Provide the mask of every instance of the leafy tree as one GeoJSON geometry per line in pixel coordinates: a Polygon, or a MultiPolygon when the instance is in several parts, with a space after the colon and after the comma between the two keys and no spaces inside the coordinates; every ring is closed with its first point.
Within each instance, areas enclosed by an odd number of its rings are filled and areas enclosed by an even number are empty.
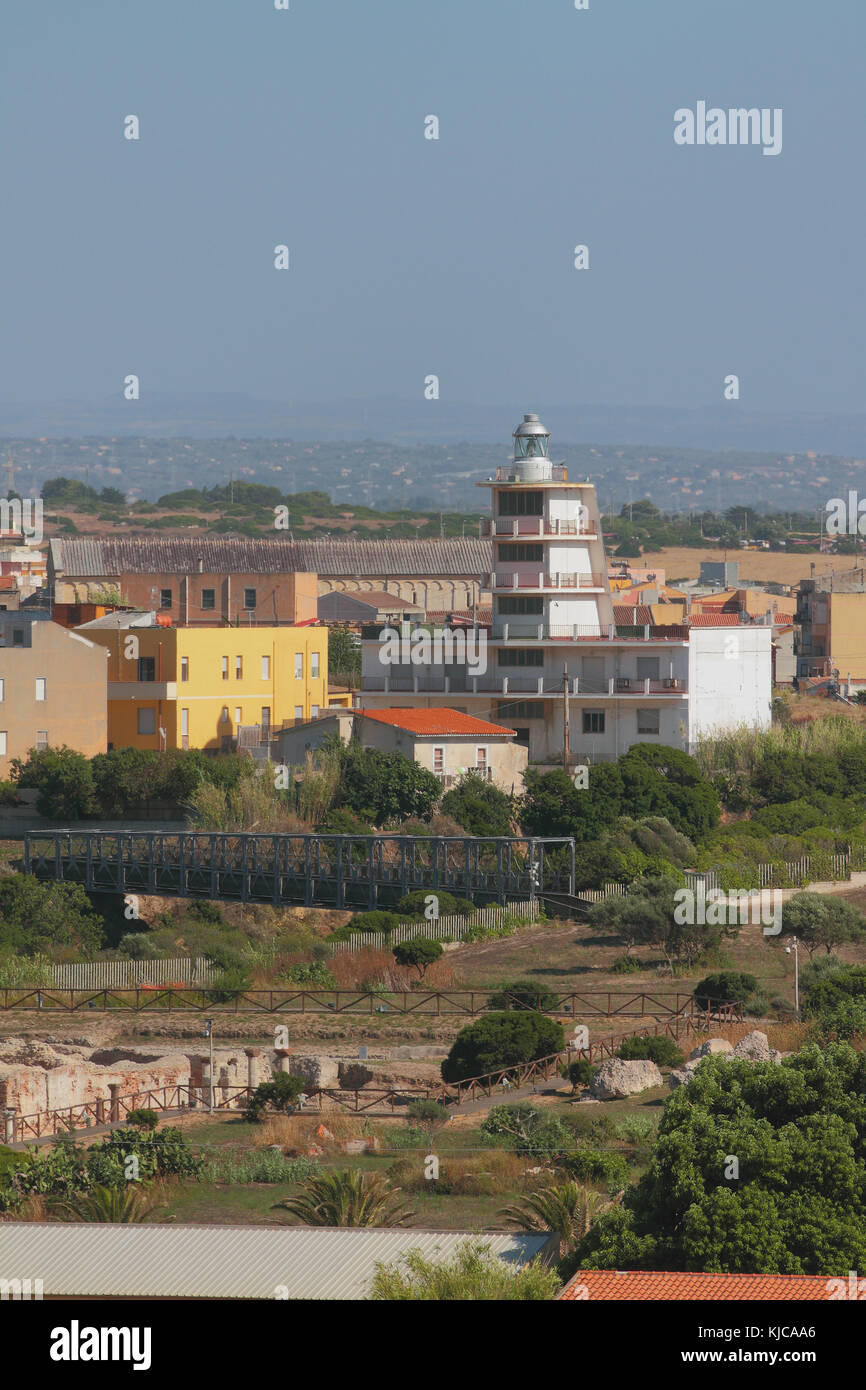
{"type": "Polygon", "coordinates": [[[443,948],[439,941],[427,939],[419,936],[398,944],[393,948],[392,952],[398,965],[418,969],[419,979],[423,979],[429,967],[443,956],[443,948]]]}
{"type": "Polygon", "coordinates": [[[11,776],[19,788],[38,789],[37,809],[41,815],[54,819],[76,820],[91,813],[95,805],[91,761],[79,752],[64,745],[59,748],[30,749],[25,760],[14,758],[11,765],[11,776]]]}
{"type": "Polygon", "coordinates": [[[407,1109],[408,1118],[436,1127],[445,1123],[449,1120],[449,1113],[445,1106],[436,1100],[421,1099],[410,1103],[407,1109]]]}
{"type": "Polygon", "coordinates": [[[463,775],[460,779],[442,798],[440,809],[442,814],[453,818],[468,834],[481,837],[493,837],[508,836],[511,832],[512,808],[512,798],[492,782],[485,781],[473,770],[463,775]]]}
{"type": "Polygon", "coordinates": [[[801,892],[794,895],[782,909],[782,932],[784,936],[796,935],[806,948],[811,958],[815,951],[823,947],[828,956],[838,944],[866,941],[866,919],[854,905],[839,897],[811,892],[801,892]]]}
{"type": "Polygon", "coordinates": [[[41,494],[44,501],[53,504],[72,503],[97,500],[98,495],[95,489],[78,480],[60,476],[52,479],[46,479],[42,485],[41,494]]]}
{"type": "Polygon", "coordinates": [[[377,909],[372,911],[354,915],[343,929],[347,932],[353,932],[383,933],[386,937],[402,924],[399,914],[377,909]]]}
{"type": "Polygon", "coordinates": [[[594,1070],[592,1062],[587,1058],[578,1058],[570,1063],[567,1070],[568,1079],[571,1083],[574,1093],[580,1088],[589,1085],[592,1079],[594,1070]]]}
{"type": "Polygon", "coordinates": [[[92,906],[83,888],[77,884],[57,882],[42,882],[30,875],[14,874],[0,879],[0,946],[9,947],[22,954],[33,955],[56,946],[72,946],[88,954],[100,948],[104,939],[102,920],[92,906]]]}
{"type": "Polygon", "coordinates": [[[348,685],[352,688],[360,687],[361,669],[361,650],[354,640],[352,631],[347,624],[329,624],[328,629],[328,675],[331,682],[348,685]]]}
{"type": "Polygon", "coordinates": [[[529,1009],[548,1013],[555,1009],[557,997],[547,985],[528,980],[519,980],[511,984],[503,984],[496,993],[491,996],[488,1006],[491,1010],[529,1009]]]}
{"type": "Polygon", "coordinates": [[[342,748],[340,756],[339,798],[341,804],[377,825],[410,817],[429,818],[441,792],[439,780],[431,772],[399,753],[384,753],[372,748],[363,748],[353,743],[342,748]]]}
{"type": "Polygon", "coordinates": [[[156,1111],[144,1108],[131,1110],[127,1118],[129,1124],[142,1130],[149,1131],[157,1128],[159,1121],[159,1117],[156,1111]]]}
{"type": "Polygon", "coordinates": [[[723,925],[680,922],[676,921],[675,881],[665,877],[649,877],[638,880],[626,895],[604,899],[590,909],[589,922],[616,931],[626,944],[628,954],[636,943],[660,950],[671,971],[676,965],[693,966],[708,950],[717,949],[725,936],[736,936],[739,930],[738,924],[723,925]]]}
{"type": "Polygon", "coordinates": [[[729,971],[721,971],[704,977],[694,988],[695,1001],[700,1010],[710,1010],[724,1004],[737,1004],[744,1012],[759,990],[759,983],[755,976],[745,972],[729,971]]]}
{"type": "Polygon", "coordinates": [[[260,1082],[250,1098],[244,1117],[250,1123],[259,1122],[266,1111],[270,1110],[280,1113],[292,1113],[296,1108],[298,1099],[305,1089],[305,1083],[302,1077],[283,1072],[277,1072],[271,1080],[260,1082]]]}
{"type": "Polygon", "coordinates": [[[502,1142],[520,1154],[540,1156],[551,1158],[560,1154],[571,1145],[572,1139],[569,1131],[561,1121],[527,1102],[493,1107],[481,1123],[480,1130],[485,1139],[502,1142]]]}
{"type": "Polygon", "coordinates": [[[557,770],[543,774],[530,767],[525,774],[526,793],[522,803],[520,817],[524,831],[530,835],[549,836],[572,836],[581,841],[595,840],[607,829],[614,825],[622,802],[623,788],[617,765],[599,764],[590,770],[587,789],[579,789],[563,770],[557,770]]]}
{"type": "Polygon", "coordinates": [[[806,997],[803,1011],[807,1017],[816,1017],[835,1009],[839,1004],[852,999],[866,1004],[866,965],[855,965],[846,967],[837,962],[833,969],[822,972],[817,971],[817,965],[825,962],[819,961],[816,966],[806,967],[801,975],[806,997]]]}
{"type": "Polygon", "coordinates": [[[866,1061],[847,1043],[835,1043],[824,1049],[812,1044],[778,1064],[712,1057],[705,1060],[688,1085],[675,1091],[665,1104],[658,1140],[647,1171],[616,1211],[604,1214],[576,1249],[575,1267],[837,1275],[865,1266],[866,1242],[866,1061]],[[730,1154],[738,1157],[740,1174],[735,1182],[727,1176],[730,1154]]]}
{"type": "Polygon", "coordinates": [[[457,1082],[479,1076],[561,1052],[565,1046],[562,1025],[544,1015],[533,1012],[503,1012],[487,1014],[460,1031],[440,1069],[445,1082],[457,1082]]]}
{"type": "Polygon", "coordinates": [[[303,1225],[336,1227],[399,1226],[415,1216],[401,1201],[399,1188],[393,1188],[385,1174],[354,1169],[316,1174],[308,1179],[299,1193],[275,1205],[289,1212],[303,1225]]]}
{"type": "Polygon", "coordinates": [[[378,1262],[369,1297],[376,1301],[544,1301],[554,1299],[560,1285],[558,1274],[538,1260],[515,1267],[494,1256],[489,1245],[481,1241],[466,1241],[450,1260],[441,1261],[425,1258],[419,1248],[409,1252],[398,1265],[388,1266],[378,1262]]]}

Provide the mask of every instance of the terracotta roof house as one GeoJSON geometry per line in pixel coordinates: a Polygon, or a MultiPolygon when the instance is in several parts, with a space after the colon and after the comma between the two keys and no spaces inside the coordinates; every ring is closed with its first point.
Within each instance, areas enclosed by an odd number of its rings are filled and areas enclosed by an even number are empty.
{"type": "Polygon", "coordinates": [[[849,1296],[849,1280],[807,1275],[752,1274],[685,1272],[620,1271],[585,1270],[577,1272],[558,1295],[562,1301],[811,1301],[828,1301],[849,1296]]]}

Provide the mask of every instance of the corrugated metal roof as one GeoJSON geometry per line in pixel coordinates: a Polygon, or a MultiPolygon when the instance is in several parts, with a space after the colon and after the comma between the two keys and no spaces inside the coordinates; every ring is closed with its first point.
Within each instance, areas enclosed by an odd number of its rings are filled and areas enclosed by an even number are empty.
{"type": "Polygon", "coordinates": [[[395,1263],[411,1249],[420,1249],[426,1258],[450,1258],[461,1241],[481,1238],[505,1261],[522,1263],[541,1253],[551,1238],[545,1234],[442,1232],[397,1228],[333,1228],[71,1223],[9,1223],[0,1223],[0,1278],[42,1279],[45,1297],[260,1298],[275,1298],[277,1289],[288,1299],[366,1299],[377,1261],[395,1263]]]}
{"type": "Polygon", "coordinates": [[[201,560],[203,572],[210,574],[312,572],[323,576],[374,577],[398,575],[462,576],[476,578],[489,573],[492,563],[492,542],[478,538],[407,540],[327,539],[303,540],[214,537],[192,538],[172,537],[150,538],[107,538],[75,537],[51,541],[51,559],[56,573],[71,577],[98,577],[149,572],[195,574],[201,560]]]}

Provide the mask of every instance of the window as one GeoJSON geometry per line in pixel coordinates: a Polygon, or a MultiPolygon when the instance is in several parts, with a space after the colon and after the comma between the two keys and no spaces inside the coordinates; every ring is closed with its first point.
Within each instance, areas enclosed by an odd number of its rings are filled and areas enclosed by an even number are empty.
{"type": "Polygon", "coordinates": [[[516,615],[520,614],[542,616],[544,611],[544,599],[539,596],[517,596],[511,597],[501,596],[498,601],[498,614],[501,616],[516,615]]]}
{"type": "Polygon", "coordinates": [[[235,661],[235,678],[239,680],[243,678],[243,660],[242,656],[236,654],[235,661]]]}
{"type": "Polygon", "coordinates": [[[156,731],[156,712],[154,708],[150,707],[139,708],[137,712],[137,731],[139,735],[153,735],[156,731]]]}
{"type": "Polygon", "coordinates": [[[311,668],[310,672],[311,678],[315,679],[319,677],[320,669],[320,652],[313,652],[310,654],[311,668]]]}
{"type": "Polygon", "coordinates": [[[222,680],[228,680],[229,676],[229,661],[228,656],[223,656],[221,659],[222,680]]]}
{"type": "Polygon", "coordinates": [[[189,677],[189,661],[187,657],[181,657],[181,681],[184,682],[188,681],[189,677]]]}
{"type": "Polygon", "coordinates": [[[153,682],[155,679],[155,657],[143,657],[138,659],[137,666],[137,678],[139,682],[153,682]]]}
{"type": "Polygon", "coordinates": [[[476,747],[476,769],[480,772],[486,772],[487,766],[487,749],[484,747],[476,747]]]}
{"type": "Polygon", "coordinates": [[[229,711],[227,706],[223,706],[221,712],[220,719],[220,723],[229,723],[229,711]]]}
{"type": "Polygon", "coordinates": [[[658,680],[659,676],[659,656],[645,657],[638,656],[636,662],[637,679],[642,680],[649,679],[654,680],[658,680]]]}
{"type": "Polygon", "coordinates": [[[597,733],[600,734],[605,732],[605,713],[602,711],[584,711],[582,720],[583,734],[597,733]]]}
{"type": "Polygon", "coordinates": [[[7,731],[0,731],[0,756],[6,756],[7,754],[8,738],[7,731]]]}
{"type": "Polygon", "coordinates": [[[257,607],[256,598],[257,590],[253,587],[244,587],[244,608],[247,610],[253,610],[257,607]]]}
{"type": "Polygon", "coordinates": [[[204,611],[211,611],[215,609],[215,589],[211,588],[206,588],[201,590],[201,609],[204,611]]]}
{"type": "Polygon", "coordinates": [[[172,591],[170,588],[160,589],[160,605],[161,609],[170,609],[172,606],[172,591]]]}
{"type": "Polygon", "coordinates": [[[13,629],[13,646],[24,646],[24,634],[23,629],[13,629]]]}
{"type": "Polygon", "coordinates": [[[242,722],[242,707],[235,707],[235,725],[240,726],[242,722]]]}
{"type": "Polygon", "coordinates": [[[535,667],[544,667],[544,652],[540,649],[520,649],[498,648],[498,666],[535,667]]]}
{"type": "Polygon", "coordinates": [[[319,717],[320,707],[317,705],[311,705],[311,718],[315,719],[319,717]]]}
{"type": "Polygon", "coordinates": [[[261,725],[263,733],[268,730],[269,730],[271,721],[271,711],[270,707],[261,707],[261,725]]]}
{"type": "Polygon", "coordinates": [[[660,714],[658,709],[637,709],[637,734],[659,735],[660,731],[660,714]]]}
{"type": "Polygon", "coordinates": [[[544,548],[542,544],[531,544],[509,543],[499,545],[498,555],[501,560],[507,562],[541,562],[544,558],[544,548]]]}
{"type": "Polygon", "coordinates": [[[543,512],[543,495],[541,491],[524,492],[508,491],[499,492],[499,514],[503,516],[507,515],[514,516],[526,515],[541,516],[543,512]]]}
{"type": "Polygon", "coordinates": [[[46,749],[49,745],[49,736],[47,730],[37,730],[36,735],[36,749],[46,749]]]}
{"type": "Polygon", "coordinates": [[[440,774],[444,773],[444,748],[440,747],[434,747],[433,752],[433,769],[434,773],[440,774]]]}
{"type": "Polygon", "coordinates": [[[0,678],[0,702],[5,701],[5,679],[0,678]]]}
{"type": "Polygon", "coordinates": [[[294,673],[295,679],[302,679],[304,674],[304,660],[303,653],[296,653],[294,661],[294,673]]]}
{"type": "Polygon", "coordinates": [[[261,676],[262,680],[270,680],[270,657],[264,654],[261,658],[261,676]]]}
{"type": "Polygon", "coordinates": [[[498,708],[498,719],[508,725],[509,721],[519,718],[544,719],[544,703],[540,701],[519,701],[513,702],[501,703],[498,708]]]}
{"type": "Polygon", "coordinates": [[[35,700],[38,702],[45,702],[47,694],[47,683],[46,678],[36,678],[35,683],[35,700]]]}
{"type": "Polygon", "coordinates": [[[303,706],[294,706],[294,719],[297,721],[303,721],[303,706]]]}
{"type": "Polygon", "coordinates": [[[186,750],[189,746],[189,713],[188,709],[181,709],[181,746],[186,750]]]}

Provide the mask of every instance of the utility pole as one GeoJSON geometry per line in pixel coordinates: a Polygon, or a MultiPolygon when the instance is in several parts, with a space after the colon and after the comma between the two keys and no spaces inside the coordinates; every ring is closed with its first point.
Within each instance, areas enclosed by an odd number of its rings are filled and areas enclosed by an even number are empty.
{"type": "Polygon", "coordinates": [[[570,724],[568,678],[568,667],[566,662],[563,668],[564,691],[563,689],[564,701],[563,712],[564,718],[563,759],[564,772],[568,773],[571,758],[570,745],[570,724]]]}

